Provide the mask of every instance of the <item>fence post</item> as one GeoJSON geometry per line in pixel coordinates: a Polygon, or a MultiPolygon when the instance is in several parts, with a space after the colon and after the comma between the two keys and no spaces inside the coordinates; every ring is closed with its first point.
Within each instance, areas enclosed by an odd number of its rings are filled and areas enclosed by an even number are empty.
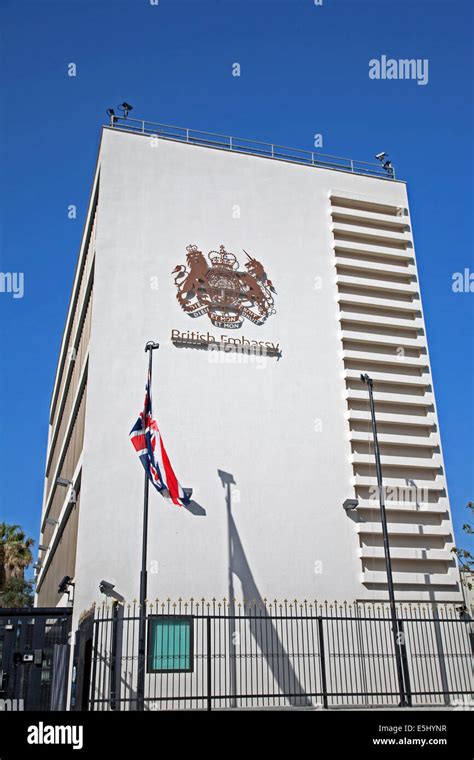
{"type": "Polygon", "coordinates": [[[117,646],[118,624],[118,602],[114,601],[112,605],[112,630],[110,675],[109,696],[109,700],[110,708],[112,711],[116,709],[116,703],[117,675],[116,671],[117,663],[117,646]]]}
{"type": "Polygon", "coordinates": [[[212,673],[211,650],[211,619],[208,615],[207,620],[207,709],[209,712],[212,708],[212,696],[211,692],[212,690],[211,686],[212,682],[212,673]]]}
{"type": "MultiPolygon", "coordinates": [[[[86,698],[89,700],[89,710],[94,712],[97,692],[96,693],[97,675],[98,643],[99,635],[99,621],[95,619],[93,620],[92,633],[92,674],[90,686],[90,691],[86,698]]],[[[95,616],[95,608],[94,610],[94,618],[95,616]]]]}
{"type": "Polygon", "coordinates": [[[323,696],[323,707],[328,708],[327,689],[326,672],[325,651],[324,642],[323,621],[321,617],[318,617],[318,625],[319,643],[320,655],[321,673],[323,696]]]}
{"type": "Polygon", "coordinates": [[[404,689],[407,706],[412,707],[412,700],[407,653],[406,646],[404,629],[403,628],[403,622],[400,618],[398,621],[398,626],[400,642],[400,649],[404,682],[404,689]]]}

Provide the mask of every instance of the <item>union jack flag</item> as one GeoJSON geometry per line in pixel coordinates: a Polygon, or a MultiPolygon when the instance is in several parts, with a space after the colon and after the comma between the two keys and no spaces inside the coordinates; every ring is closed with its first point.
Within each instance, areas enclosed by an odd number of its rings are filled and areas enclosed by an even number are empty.
{"type": "Polygon", "coordinates": [[[183,506],[189,504],[190,500],[191,490],[182,488],[177,479],[170,462],[157,424],[152,415],[152,409],[150,373],[148,373],[144,403],[144,407],[130,433],[130,439],[151,482],[164,497],[169,497],[176,506],[183,506]]]}

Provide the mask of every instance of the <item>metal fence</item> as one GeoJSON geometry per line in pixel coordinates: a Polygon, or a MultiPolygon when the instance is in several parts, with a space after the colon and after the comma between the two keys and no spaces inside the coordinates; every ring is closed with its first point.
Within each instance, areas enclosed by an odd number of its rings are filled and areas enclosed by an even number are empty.
{"type": "Polygon", "coordinates": [[[392,166],[388,172],[380,163],[359,161],[345,157],[336,156],[248,139],[190,129],[188,128],[161,124],[150,121],[115,115],[111,117],[110,126],[115,129],[147,135],[151,138],[180,141],[200,146],[253,155],[339,171],[343,171],[377,177],[389,180],[395,180],[395,172],[392,166]]]}
{"type": "MultiPolygon", "coordinates": [[[[145,688],[145,710],[277,707],[396,706],[400,703],[391,621],[387,607],[382,604],[349,604],[306,602],[238,603],[195,601],[173,603],[169,601],[148,605],[148,620],[188,621],[192,635],[187,662],[180,662],[161,663],[162,672],[151,672],[149,642],[145,688]]],[[[451,605],[440,606],[407,604],[399,607],[396,613],[403,632],[400,643],[405,660],[405,697],[408,705],[431,705],[470,704],[473,691],[472,665],[473,643],[473,625],[470,618],[451,605]]],[[[138,631],[139,607],[135,605],[100,606],[95,611],[92,652],[92,674],[88,708],[95,710],[137,710],[138,631]]]]}

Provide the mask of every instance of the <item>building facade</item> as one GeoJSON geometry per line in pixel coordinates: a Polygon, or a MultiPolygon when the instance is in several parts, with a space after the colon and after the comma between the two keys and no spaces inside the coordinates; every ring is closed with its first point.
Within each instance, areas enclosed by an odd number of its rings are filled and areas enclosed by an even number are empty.
{"type": "Polygon", "coordinates": [[[141,556],[143,472],[128,436],[142,405],[147,366],[146,341],[155,340],[153,390],[154,412],[181,485],[194,489],[190,507],[176,507],[151,488],[148,545],[148,598],[153,599],[332,599],[367,602],[386,601],[387,587],[367,387],[359,377],[367,372],[373,380],[396,597],[400,601],[459,602],[462,598],[453,552],[454,539],[416,263],[406,184],[369,165],[333,161],[213,138],[128,120],[104,128],[52,397],[40,544],[44,546],[37,577],[37,605],[50,606],[68,603],[57,587],[64,575],[74,582],[74,626],[93,602],[101,602],[100,581],[108,581],[126,602],[138,597],[141,556]],[[359,501],[356,510],[342,508],[347,498],[359,501]]]}

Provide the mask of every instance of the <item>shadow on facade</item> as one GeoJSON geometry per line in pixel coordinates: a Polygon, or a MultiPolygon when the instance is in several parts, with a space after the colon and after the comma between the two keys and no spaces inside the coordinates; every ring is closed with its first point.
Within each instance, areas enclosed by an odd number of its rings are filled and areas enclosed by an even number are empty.
{"type": "Polygon", "coordinates": [[[189,504],[183,506],[189,512],[195,516],[199,516],[202,517],[207,515],[206,510],[200,504],[193,500],[191,500],[189,504]]]}
{"type": "MultiPolygon", "coordinates": [[[[312,706],[312,702],[306,695],[305,690],[296,673],[272,619],[268,614],[266,606],[257,586],[251,570],[232,515],[232,499],[231,486],[236,484],[232,474],[218,469],[219,477],[224,488],[228,523],[228,577],[229,615],[236,616],[235,603],[234,575],[238,578],[241,584],[244,599],[253,602],[262,612],[262,616],[248,621],[249,629],[260,651],[265,658],[275,680],[283,694],[292,694],[287,699],[292,706],[312,706]],[[270,658],[267,648],[267,636],[263,637],[261,620],[264,620],[271,631],[272,651],[270,658]]],[[[237,686],[236,657],[231,660],[230,681],[231,706],[237,706],[237,686]]],[[[229,630],[229,651],[235,650],[235,620],[231,616],[229,630]]]]}

